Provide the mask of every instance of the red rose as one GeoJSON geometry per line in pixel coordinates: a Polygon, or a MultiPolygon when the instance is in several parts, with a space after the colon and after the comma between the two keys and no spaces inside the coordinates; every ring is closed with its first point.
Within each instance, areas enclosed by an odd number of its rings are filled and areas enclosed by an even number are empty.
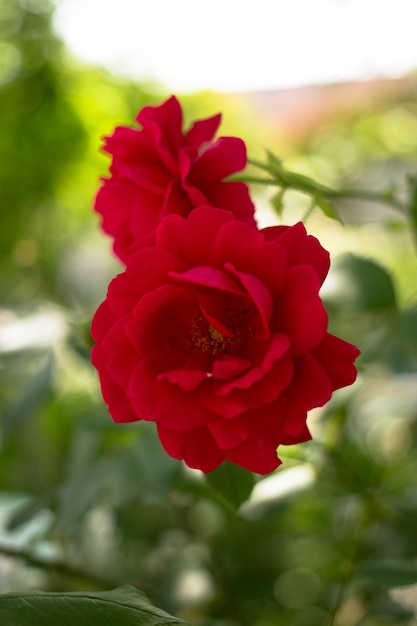
{"type": "Polygon", "coordinates": [[[193,208],[203,205],[210,205],[234,211],[237,218],[255,226],[253,205],[246,184],[239,182],[222,182],[224,178],[245,168],[247,160],[245,144],[241,139],[234,137],[221,137],[212,142],[221,120],[220,114],[208,119],[195,122],[187,132],[182,132],[182,114],[180,104],[174,96],[158,107],[147,106],[140,111],[136,118],[142,129],[119,127],[106,139],[105,150],[112,155],[111,177],[105,180],[96,198],[95,209],[102,217],[103,230],[114,238],[114,251],[124,263],[133,250],[153,243],[155,229],[163,217],[172,213],[186,217],[193,208]]]}
{"type": "Polygon", "coordinates": [[[292,227],[274,227],[259,231],[239,221],[229,212],[208,207],[194,209],[187,219],[174,215],[166,217],[157,228],[155,246],[141,249],[130,257],[125,271],[111,282],[107,297],[94,316],[92,333],[96,342],[91,358],[100,375],[103,396],[116,423],[143,420],[155,421],[162,444],[170,455],[206,472],[212,471],[226,459],[259,474],[269,473],[280,464],[276,451],[279,444],[292,444],[311,438],[306,424],[307,410],[326,404],[335,389],[351,384],[357,378],[353,362],[360,352],[356,347],[326,332],[327,316],[319,296],[319,289],[329,269],[329,255],[314,237],[308,236],[301,222],[292,227]]]}

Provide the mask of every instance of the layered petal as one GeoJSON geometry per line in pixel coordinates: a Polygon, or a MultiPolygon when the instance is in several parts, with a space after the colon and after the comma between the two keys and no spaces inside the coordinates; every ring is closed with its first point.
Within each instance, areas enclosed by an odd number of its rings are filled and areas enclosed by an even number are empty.
{"type": "Polygon", "coordinates": [[[180,460],[184,460],[187,465],[192,468],[199,469],[204,472],[210,472],[214,470],[225,460],[225,456],[216,444],[213,438],[207,428],[203,427],[180,433],[171,431],[158,423],[158,435],[162,444],[169,455],[180,460]]]}
{"type": "MultiPolygon", "coordinates": [[[[127,164],[137,146],[143,142],[143,151],[152,161],[159,154],[162,171],[126,201],[115,221],[121,236],[134,241],[126,252],[127,268],[110,283],[106,300],[97,311],[92,323],[92,333],[96,342],[91,359],[99,374],[103,396],[115,421],[147,420],[155,422],[163,446],[171,456],[207,473],[226,460],[263,475],[275,470],[280,463],[276,448],[311,439],[306,417],[311,409],[325,405],[335,389],[352,383],[356,376],[354,362],[360,351],[354,346],[327,333],[327,315],[318,293],[328,270],[329,256],[314,237],[308,236],[302,224],[260,230],[238,218],[231,197],[218,179],[244,162],[245,154],[235,141],[219,140],[208,148],[220,120],[216,117],[196,123],[186,136],[182,132],[180,110],[174,100],[162,107],[145,109],[139,120],[143,127],[141,139],[126,133],[128,145],[120,153],[120,170],[130,186],[140,170],[127,164]],[[178,165],[179,176],[168,183],[158,217],[152,188],[178,165]],[[194,203],[207,198],[213,189],[232,205],[231,210],[194,203]],[[134,206],[133,196],[153,209],[129,220],[126,215],[134,206]],[[144,223],[151,227],[155,217],[155,229],[147,237],[147,247],[139,234],[144,223]],[[185,196],[194,208],[180,216],[185,196]]],[[[103,215],[111,212],[112,195],[119,184],[111,180],[102,192],[103,215]]]]}
{"type": "Polygon", "coordinates": [[[281,296],[276,304],[271,324],[276,331],[284,332],[290,338],[292,352],[294,356],[308,352],[317,345],[324,338],[327,327],[327,314],[319,295],[319,283],[317,273],[308,265],[297,266],[288,269],[287,280],[281,296]]]}
{"type": "Polygon", "coordinates": [[[217,202],[236,216],[254,225],[254,209],[245,184],[224,182],[224,178],[244,168],[246,164],[246,150],[243,140],[233,137],[221,137],[215,141],[214,136],[220,123],[221,115],[194,122],[189,131],[183,131],[181,106],[176,98],[173,96],[159,106],[145,106],[135,118],[141,128],[117,127],[111,136],[105,139],[104,150],[111,155],[110,177],[106,179],[95,200],[95,210],[102,216],[102,229],[113,238],[113,248],[117,256],[126,263],[130,255],[138,249],[154,243],[156,229],[168,214],[176,214],[186,217],[196,208],[203,205],[217,206],[217,202]]]}
{"type": "Polygon", "coordinates": [[[355,381],[357,373],[354,362],[360,354],[360,350],[355,346],[326,332],[324,339],[313,349],[312,353],[317,360],[326,371],[330,379],[333,390],[350,385],[355,381]]]}

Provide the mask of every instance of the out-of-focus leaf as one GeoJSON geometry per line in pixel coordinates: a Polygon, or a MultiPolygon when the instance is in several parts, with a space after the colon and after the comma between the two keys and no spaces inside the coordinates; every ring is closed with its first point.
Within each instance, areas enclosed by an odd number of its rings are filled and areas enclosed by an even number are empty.
{"type": "Polygon", "coordinates": [[[166,626],[187,623],[182,620],[178,619],[151,605],[144,594],[131,586],[124,586],[111,591],[99,592],[89,592],[55,593],[32,591],[21,594],[7,594],[0,596],[0,623],[9,626],[48,626],[55,624],[62,626],[113,626],[117,625],[124,626],[166,626]]]}
{"type": "Polygon", "coordinates": [[[365,562],[357,568],[357,572],[360,577],[368,580],[376,584],[391,588],[417,584],[417,563],[411,563],[407,561],[398,559],[376,559],[365,562]]]}
{"type": "Polygon", "coordinates": [[[115,506],[121,506],[133,500],[149,503],[165,503],[181,465],[164,452],[154,429],[144,424],[145,428],[138,428],[137,439],[134,443],[104,454],[90,447],[90,457],[84,457],[84,462],[78,463],[76,470],[73,468],[66,484],[61,488],[57,522],[57,528],[61,530],[81,519],[85,513],[105,495],[115,506]]]}
{"type": "Polygon", "coordinates": [[[397,317],[396,326],[390,337],[383,354],[386,357],[390,364],[396,371],[403,372],[415,371],[417,367],[417,308],[413,307],[404,311],[397,317]]]}
{"type": "Polygon", "coordinates": [[[414,611],[410,608],[403,605],[388,597],[382,597],[380,601],[375,605],[369,613],[369,616],[380,616],[384,619],[391,618],[395,620],[395,625],[399,622],[403,623],[404,622],[408,623],[410,619],[414,617],[414,611]]]}
{"type": "Polygon", "coordinates": [[[384,312],[395,309],[397,304],[394,284],[388,271],[383,267],[371,259],[355,256],[350,253],[339,258],[334,262],[330,272],[329,278],[323,293],[326,303],[345,312],[384,312]]]}
{"type": "Polygon", "coordinates": [[[411,226],[415,241],[417,242],[417,176],[408,176],[408,181],[410,193],[410,201],[409,205],[410,219],[411,226]]]}
{"type": "Polygon", "coordinates": [[[7,521],[7,530],[11,531],[26,523],[34,517],[43,508],[44,504],[41,499],[30,498],[25,501],[13,511],[7,521]]]}
{"type": "MultiPolygon", "coordinates": [[[[36,409],[42,404],[51,387],[54,364],[54,358],[52,353],[48,353],[40,359],[37,370],[33,374],[21,388],[21,393],[11,402],[5,408],[3,414],[3,422],[6,429],[11,429],[22,421],[31,416],[36,409]]],[[[21,379],[24,380],[24,374],[21,379]]]]}
{"type": "Polygon", "coordinates": [[[254,475],[250,472],[240,467],[225,461],[219,468],[210,473],[206,474],[207,481],[211,488],[224,500],[235,509],[238,509],[241,504],[249,498],[255,483],[254,475]]]}

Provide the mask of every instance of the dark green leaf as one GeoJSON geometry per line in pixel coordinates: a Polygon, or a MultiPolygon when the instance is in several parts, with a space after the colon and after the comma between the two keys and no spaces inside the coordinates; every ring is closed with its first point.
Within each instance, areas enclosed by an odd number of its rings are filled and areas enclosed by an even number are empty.
{"type": "Polygon", "coordinates": [[[396,319],[396,326],[393,330],[382,354],[388,361],[393,369],[400,372],[415,371],[417,367],[417,309],[415,306],[411,308],[403,311],[396,319]]]}
{"type": "Polygon", "coordinates": [[[407,561],[398,559],[383,559],[379,560],[371,560],[364,563],[358,568],[357,573],[363,578],[367,579],[375,584],[391,588],[417,584],[417,564],[411,563],[407,561]]]}
{"type": "Polygon", "coordinates": [[[324,298],[328,304],[346,312],[381,312],[396,308],[396,296],[392,278],[386,269],[374,261],[370,259],[347,254],[337,259],[332,266],[324,298]]]}
{"type": "Polygon", "coordinates": [[[206,475],[207,480],[210,486],[218,495],[235,509],[238,509],[241,504],[249,498],[255,483],[254,476],[252,473],[236,465],[226,462],[224,462],[218,469],[206,475]]]}
{"type": "Polygon", "coordinates": [[[49,626],[53,624],[64,626],[162,626],[185,624],[182,620],[178,619],[151,605],[145,596],[141,592],[130,586],[124,586],[111,591],[99,592],[89,592],[55,593],[32,591],[21,594],[8,594],[0,596],[0,623],[9,626],[49,626]]]}
{"type": "Polygon", "coordinates": [[[407,622],[414,617],[414,612],[411,608],[403,605],[389,597],[382,596],[376,604],[372,608],[368,614],[372,615],[395,619],[395,623],[402,622],[407,622]]]}

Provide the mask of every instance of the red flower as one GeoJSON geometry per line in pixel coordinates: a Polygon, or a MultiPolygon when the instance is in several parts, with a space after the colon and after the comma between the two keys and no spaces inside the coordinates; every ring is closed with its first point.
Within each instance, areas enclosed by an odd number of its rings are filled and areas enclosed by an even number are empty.
{"type": "Polygon", "coordinates": [[[226,459],[259,474],[269,473],[279,465],[276,449],[281,444],[292,444],[311,438],[306,424],[307,410],[326,404],[335,389],[351,384],[357,378],[353,362],[360,352],[356,347],[326,332],[327,316],[319,296],[319,290],[329,268],[329,255],[314,237],[308,236],[301,222],[292,227],[274,227],[259,231],[238,220],[229,212],[208,207],[194,209],[187,219],[174,215],[166,217],[157,229],[155,246],[141,249],[130,257],[125,272],[116,277],[109,286],[108,295],[94,317],[91,331],[96,342],[91,359],[99,372],[103,396],[116,423],[143,420],[156,421],[160,441],[170,455],[206,472],[212,471],[226,459]]]}
{"type": "Polygon", "coordinates": [[[136,118],[142,129],[119,127],[106,139],[105,150],[112,155],[111,177],[105,180],[96,198],[95,209],[102,217],[103,230],[114,238],[114,252],[124,263],[133,250],[153,243],[155,230],[162,218],[171,213],[187,216],[193,208],[203,205],[210,205],[234,211],[237,218],[255,226],[253,205],[246,184],[239,182],[222,182],[224,178],[245,168],[247,160],[245,144],[241,139],[234,137],[221,137],[212,142],[221,120],[220,114],[208,119],[195,122],[187,132],[182,132],[182,114],[180,104],[174,96],[158,107],[147,106],[140,111],[136,118]]]}

